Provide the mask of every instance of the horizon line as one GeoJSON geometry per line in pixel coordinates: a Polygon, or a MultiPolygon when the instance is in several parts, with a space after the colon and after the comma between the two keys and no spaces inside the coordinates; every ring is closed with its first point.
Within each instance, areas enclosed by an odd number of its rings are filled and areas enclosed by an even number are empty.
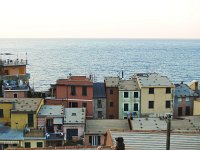
{"type": "Polygon", "coordinates": [[[163,39],[163,40],[168,39],[172,39],[177,40],[175,39],[180,40],[200,40],[200,36],[199,38],[185,38],[187,37],[182,38],[148,38],[142,37],[144,38],[139,38],[131,37],[133,38],[129,37],[7,37],[3,38],[5,37],[0,37],[0,39],[137,39],[135,40],[139,39],[137,40],[142,39],[158,39],[162,40],[163,39]]]}

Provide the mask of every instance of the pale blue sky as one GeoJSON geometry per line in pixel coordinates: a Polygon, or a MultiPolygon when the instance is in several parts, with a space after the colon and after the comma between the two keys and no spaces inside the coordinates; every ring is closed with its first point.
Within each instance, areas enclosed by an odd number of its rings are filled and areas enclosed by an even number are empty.
{"type": "Polygon", "coordinates": [[[23,38],[27,37],[32,38],[108,38],[200,38],[200,0],[0,0],[0,38],[23,38]]]}

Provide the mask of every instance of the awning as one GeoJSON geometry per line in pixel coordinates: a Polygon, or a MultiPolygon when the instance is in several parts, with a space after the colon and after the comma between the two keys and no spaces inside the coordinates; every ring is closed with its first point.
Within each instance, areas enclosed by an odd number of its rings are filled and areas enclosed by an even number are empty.
{"type": "Polygon", "coordinates": [[[19,144],[19,141],[0,141],[0,144],[19,144]]]}
{"type": "Polygon", "coordinates": [[[63,124],[63,118],[54,118],[53,120],[53,124],[63,124]]]}

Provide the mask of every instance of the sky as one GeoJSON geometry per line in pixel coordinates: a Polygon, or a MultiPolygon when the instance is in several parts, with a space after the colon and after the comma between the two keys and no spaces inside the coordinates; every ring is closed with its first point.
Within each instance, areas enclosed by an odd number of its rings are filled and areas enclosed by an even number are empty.
{"type": "Polygon", "coordinates": [[[200,38],[200,0],[0,0],[0,38],[200,38]]]}

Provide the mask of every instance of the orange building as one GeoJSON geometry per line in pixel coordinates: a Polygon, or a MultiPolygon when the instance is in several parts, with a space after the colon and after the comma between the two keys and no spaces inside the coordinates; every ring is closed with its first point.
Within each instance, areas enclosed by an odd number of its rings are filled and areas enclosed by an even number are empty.
{"type": "Polygon", "coordinates": [[[29,75],[26,71],[27,60],[20,59],[16,58],[18,59],[4,59],[6,60],[0,59],[0,73],[1,87],[0,91],[1,91],[0,95],[6,98],[25,98],[29,96],[27,95],[28,91],[30,91],[29,85],[30,73],[29,75]]]}
{"type": "Polygon", "coordinates": [[[66,79],[61,79],[57,80],[56,84],[54,85],[55,89],[51,91],[53,91],[56,92],[52,95],[55,95],[55,98],[51,99],[46,98],[45,102],[47,103],[45,104],[53,105],[57,104],[60,105],[64,105],[64,107],[75,108],[80,108],[85,107],[86,109],[86,117],[89,118],[93,118],[93,104],[92,106],[93,100],[93,83],[90,79],[85,76],[70,76],[66,79]]]}

